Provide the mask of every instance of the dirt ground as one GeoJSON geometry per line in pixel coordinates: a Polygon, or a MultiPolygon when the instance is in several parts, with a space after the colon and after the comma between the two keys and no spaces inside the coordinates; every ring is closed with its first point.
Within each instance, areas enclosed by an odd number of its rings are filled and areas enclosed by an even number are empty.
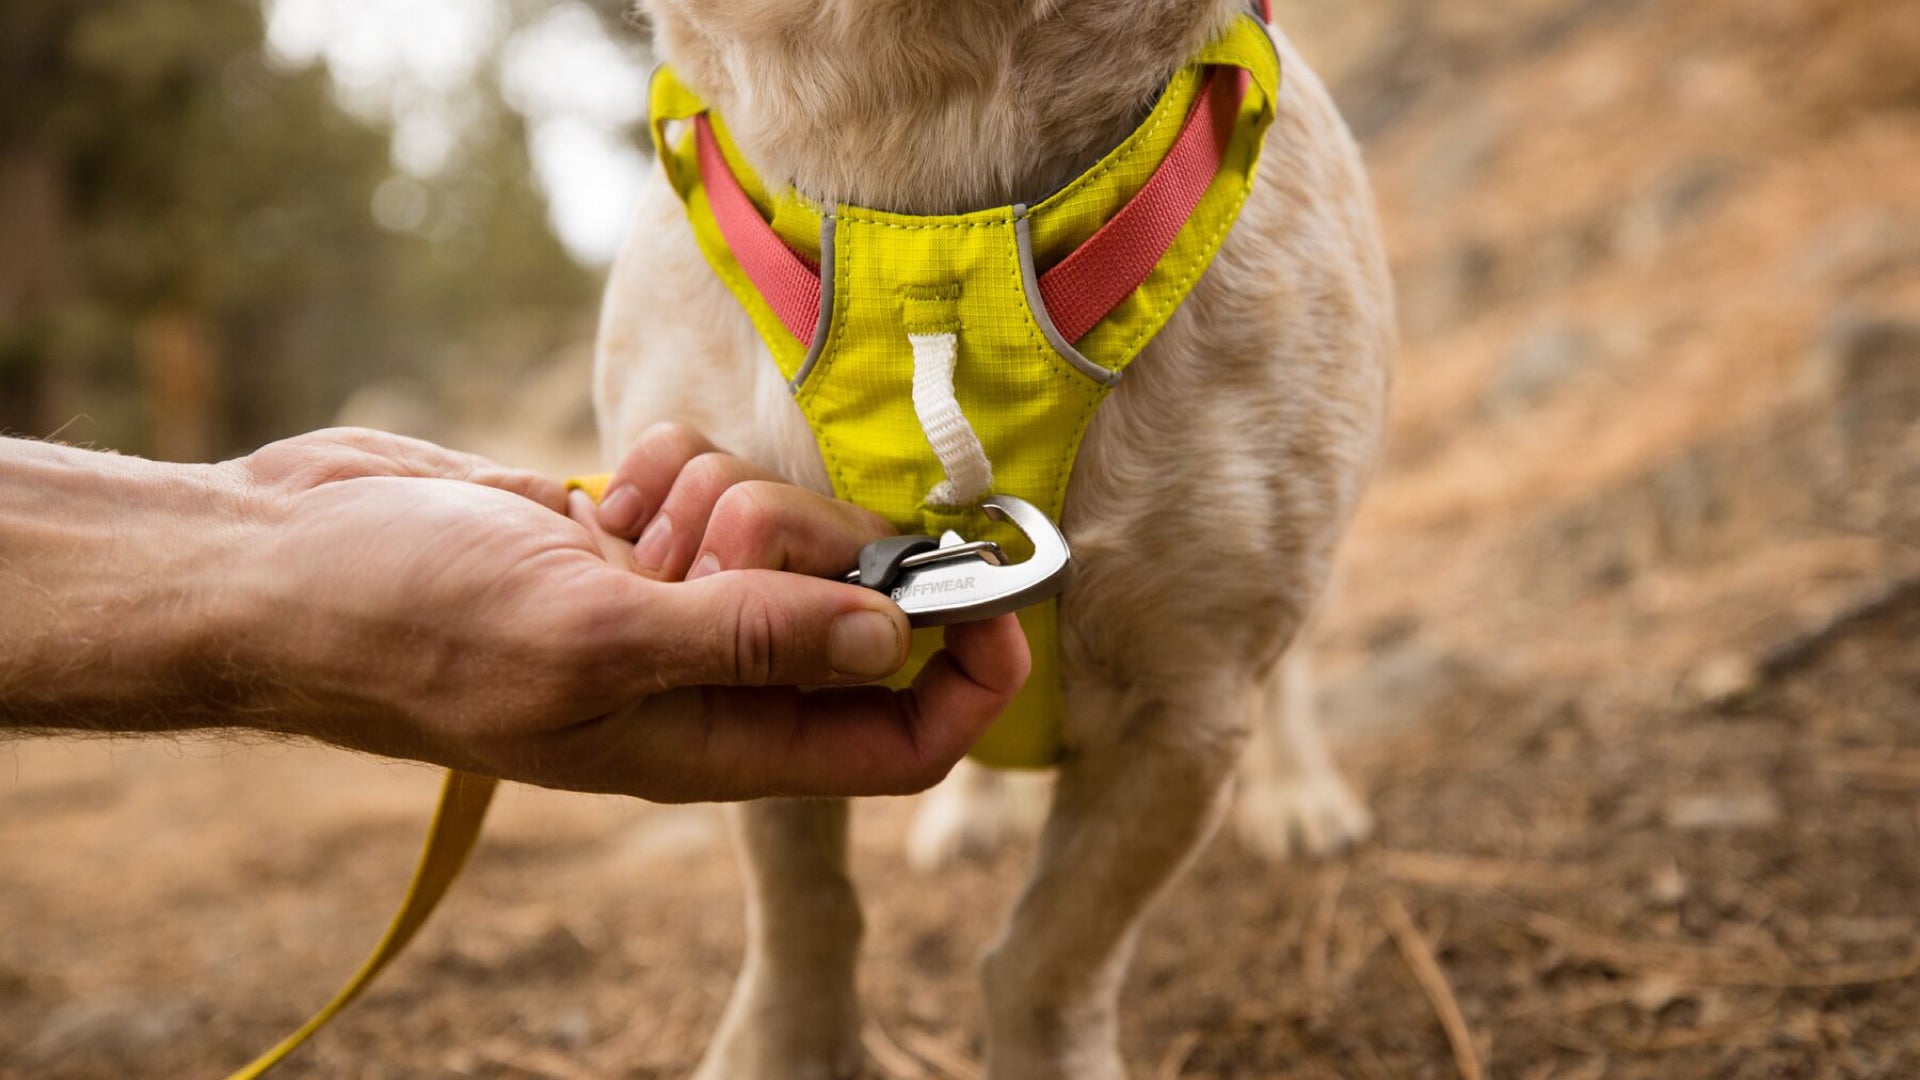
{"type": "MultiPolygon", "coordinates": [[[[1222,837],[1155,913],[1123,996],[1126,1050],[1137,1078],[1447,1078],[1463,1073],[1450,1022],[1487,1076],[1506,1078],[1920,1077],[1920,410],[1920,5],[1876,0],[1678,3],[1515,0],[1486,5],[1300,4],[1281,11],[1336,86],[1374,165],[1400,284],[1406,343],[1389,457],[1347,546],[1341,594],[1319,637],[1327,721],[1380,819],[1377,838],[1349,858],[1271,866],[1222,837]]],[[[402,890],[437,780],[431,772],[311,748],[116,741],[15,743],[0,763],[0,1077],[218,1076],[292,1029],[359,962],[402,890]]],[[[693,1067],[726,999],[741,941],[738,878],[718,812],[509,788],[463,881],[409,954],[278,1076],[682,1077],[693,1067]]],[[[935,879],[914,875],[901,856],[910,800],[876,800],[857,813],[855,860],[870,923],[863,971],[875,1078],[978,1078],[982,1013],[973,969],[1026,872],[1029,841],[935,879]]]]}

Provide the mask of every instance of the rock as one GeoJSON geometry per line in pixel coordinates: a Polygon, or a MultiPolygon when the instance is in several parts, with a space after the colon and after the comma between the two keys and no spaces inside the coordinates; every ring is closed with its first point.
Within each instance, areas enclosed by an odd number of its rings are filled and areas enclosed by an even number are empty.
{"type": "Polygon", "coordinates": [[[1861,288],[1906,267],[1920,265],[1920,228],[1885,209],[1877,208],[1854,213],[1819,230],[1794,259],[1790,274],[1800,285],[1824,285],[1846,290],[1861,288]]]}
{"type": "Polygon", "coordinates": [[[1772,825],[1781,818],[1780,800],[1773,792],[1764,790],[1700,793],[1675,797],[1667,802],[1664,815],[1669,825],[1677,829],[1690,830],[1757,828],[1772,825]]]}
{"type": "Polygon", "coordinates": [[[1809,394],[1840,400],[1869,394],[1910,393],[1920,388],[1920,319],[1855,311],[1844,311],[1827,320],[1808,355],[1802,372],[1802,389],[1809,394]]]}
{"type": "Polygon", "coordinates": [[[1705,707],[1717,707],[1737,701],[1756,689],[1761,679],[1759,667],[1750,657],[1735,653],[1722,653],[1710,657],[1689,672],[1683,681],[1683,693],[1688,700],[1705,707]]]}
{"type": "Polygon", "coordinates": [[[1413,640],[1393,648],[1351,676],[1333,685],[1320,698],[1322,727],[1335,738],[1407,727],[1425,722],[1450,700],[1482,689],[1486,681],[1482,672],[1474,665],[1453,654],[1413,640]]]}
{"type": "Polygon", "coordinates": [[[1560,320],[1554,320],[1537,327],[1517,342],[1509,352],[1482,401],[1491,412],[1502,412],[1537,404],[1548,397],[1589,362],[1596,352],[1594,337],[1582,328],[1560,320]]]}
{"type": "Polygon", "coordinates": [[[1723,463],[1712,459],[1698,448],[1692,448],[1664,464],[1647,478],[1647,494],[1652,508],[1657,556],[1671,557],[1692,549],[1715,523],[1727,514],[1727,488],[1730,482],[1723,463]]]}
{"type": "Polygon", "coordinates": [[[431,957],[432,966],[464,983],[475,984],[491,979],[507,979],[517,982],[539,977],[560,978],[576,977],[594,967],[599,956],[570,928],[556,921],[545,921],[536,928],[519,928],[507,932],[471,930],[451,941],[431,957]]]}
{"type": "Polygon", "coordinates": [[[1675,1003],[1693,1000],[1699,990],[1682,977],[1667,973],[1655,973],[1640,978],[1631,985],[1628,994],[1629,999],[1636,1008],[1649,1015],[1658,1015],[1675,1003]]]}
{"type": "Polygon", "coordinates": [[[1622,256],[1644,262],[1657,256],[1675,231],[1700,218],[1732,185],[1735,170],[1728,162],[1711,159],[1697,159],[1680,163],[1667,171],[1645,193],[1623,207],[1616,225],[1615,249],[1622,256]]]}
{"type": "Polygon", "coordinates": [[[1551,295],[1565,289],[1615,258],[1619,231],[1616,210],[1609,209],[1561,224],[1534,237],[1528,246],[1524,260],[1517,257],[1514,261],[1521,264],[1514,271],[1516,293],[1535,296],[1551,295]]]}
{"type": "Polygon", "coordinates": [[[503,970],[518,978],[537,976],[568,977],[575,976],[592,968],[597,958],[595,953],[570,927],[556,922],[549,925],[536,937],[519,945],[507,954],[503,970]]]}
{"type": "Polygon", "coordinates": [[[567,1050],[582,1050],[594,1042],[594,1025],[591,1017],[585,1010],[578,1007],[570,1007],[553,1016],[549,1029],[549,1038],[557,1047],[567,1050]]]}
{"type": "Polygon", "coordinates": [[[1444,333],[1469,320],[1475,313],[1489,307],[1497,292],[1500,260],[1498,251],[1486,241],[1469,240],[1456,244],[1437,257],[1406,267],[1400,274],[1399,310],[1403,327],[1408,337],[1425,337],[1444,333]]]}
{"type": "Polygon", "coordinates": [[[195,1002],[175,996],[155,997],[112,995],[66,1003],[53,1010],[34,1040],[27,1046],[28,1059],[51,1063],[83,1050],[93,1055],[108,1055],[129,1063],[147,1057],[155,1049],[185,1037],[205,1019],[196,1014],[195,1002]]]}
{"type": "Polygon", "coordinates": [[[1495,102],[1483,100],[1452,114],[1439,131],[1433,133],[1433,146],[1416,172],[1415,196],[1430,209],[1440,209],[1481,177],[1487,165],[1506,143],[1513,122],[1507,110],[1495,102]]]}
{"type": "Polygon", "coordinates": [[[1647,897],[1650,903],[1659,908],[1673,908],[1686,898],[1689,891],[1689,883],[1676,864],[1670,859],[1650,873],[1647,885],[1647,897]]]}

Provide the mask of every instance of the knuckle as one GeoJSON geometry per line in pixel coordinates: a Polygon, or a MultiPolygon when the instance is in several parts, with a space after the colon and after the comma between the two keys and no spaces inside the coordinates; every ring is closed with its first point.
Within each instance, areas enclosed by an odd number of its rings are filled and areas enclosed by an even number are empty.
{"type": "Polygon", "coordinates": [[[735,608],[731,673],[736,684],[747,686],[765,686],[772,683],[778,671],[784,620],[777,604],[767,598],[749,593],[735,608]]]}
{"type": "Polygon", "coordinates": [[[736,471],[735,460],[728,455],[715,451],[708,451],[693,457],[682,470],[681,482],[690,486],[692,491],[709,500],[717,500],[733,483],[736,471]]]}
{"type": "Polygon", "coordinates": [[[878,538],[896,535],[898,531],[888,519],[865,507],[856,504],[845,503],[846,512],[851,514],[861,532],[874,538],[878,538]]]}
{"type": "Polygon", "coordinates": [[[638,441],[638,446],[644,448],[650,457],[670,456],[677,460],[687,460],[709,448],[704,438],[694,428],[681,422],[668,420],[656,423],[644,431],[638,441]]]}
{"type": "Polygon", "coordinates": [[[722,548],[734,556],[727,565],[747,563],[758,565],[776,530],[774,516],[769,512],[765,494],[754,481],[730,487],[723,492],[715,503],[708,530],[709,545],[722,548]]]}

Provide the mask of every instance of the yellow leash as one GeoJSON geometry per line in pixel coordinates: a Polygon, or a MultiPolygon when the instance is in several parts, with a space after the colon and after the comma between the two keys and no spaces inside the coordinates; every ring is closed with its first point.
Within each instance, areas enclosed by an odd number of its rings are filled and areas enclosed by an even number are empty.
{"type": "MultiPolygon", "coordinates": [[[[455,770],[447,771],[415,871],[401,905],[372,953],[336,995],[304,1024],[271,1049],[225,1079],[230,1080],[258,1080],[298,1048],[356,998],[407,945],[439,903],[460,872],[479,835],[498,780],[455,770]]],[[[568,478],[568,490],[583,490],[597,503],[603,496],[611,473],[568,478]]]]}
{"type": "Polygon", "coordinates": [[[426,921],[460,871],[476,841],[498,781],[491,778],[450,770],[446,775],[420,858],[401,906],[370,956],[331,1000],[298,1029],[243,1068],[231,1074],[226,1080],[256,1080],[273,1068],[353,1001],[407,944],[426,921]]]}

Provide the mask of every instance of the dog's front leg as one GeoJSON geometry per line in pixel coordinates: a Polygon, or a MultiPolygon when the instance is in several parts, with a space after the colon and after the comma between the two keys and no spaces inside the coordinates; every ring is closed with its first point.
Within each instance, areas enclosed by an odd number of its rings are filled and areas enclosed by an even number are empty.
{"type": "Polygon", "coordinates": [[[984,967],[990,1022],[988,1080],[1121,1080],[1126,1073],[1117,1047],[1116,996],[1138,927],[1149,904],[1184,867],[1222,817],[1236,757],[1244,743],[1255,689],[1232,677],[1214,684],[1188,687],[1075,688],[1068,705],[1076,729],[1087,729],[1063,764],[1034,877],[984,967]]]}
{"type": "Polygon", "coordinates": [[[696,1080],[844,1080],[858,1075],[861,1058],[855,967],[863,925],[858,900],[846,868],[848,809],[847,800],[763,800],[732,809],[731,817],[746,879],[747,944],[744,964],[718,1031],[696,1075],[696,1080]]]}

